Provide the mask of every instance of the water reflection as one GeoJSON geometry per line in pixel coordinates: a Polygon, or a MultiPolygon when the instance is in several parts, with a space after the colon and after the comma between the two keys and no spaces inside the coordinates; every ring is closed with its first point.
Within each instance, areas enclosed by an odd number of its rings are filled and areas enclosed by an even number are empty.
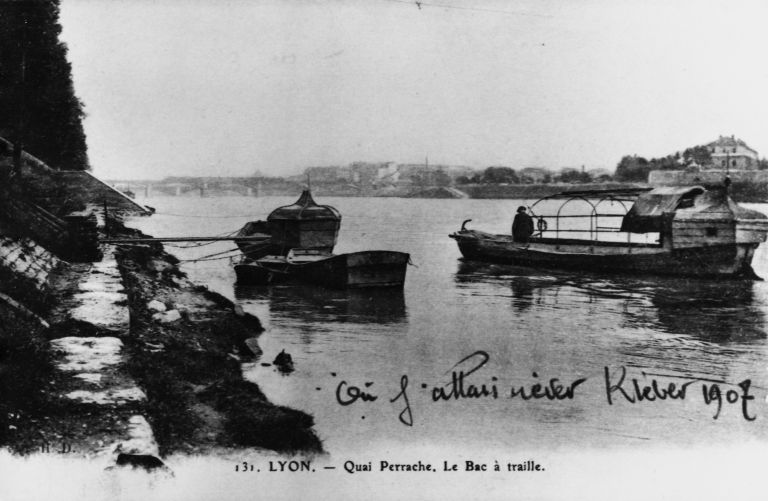
{"type": "Polygon", "coordinates": [[[599,306],[601,315],[594,321],[603,322],[609,319],[611,311],[620,311],[623,318],[620,327],[647,328],[671,334],[682,334],[713,343],[748,342],[766,338],[766,321],[764,307],[754,291],[762,283],[748,280],[720,280],[688,279],[673,277],[623,276],[544,271],[524,267],[468,262],[460,262],[454,280],[461,287],[477,286],[470,294],[484,286],[510,287],[513,308],[521,314],[533,307],[567,309],[578,308],[585,303],[599,306]]]}
{"type": "Polygon", "coordinates": [[[513,298],[513,306],[519,311],[524,311],[530,308],[533,304],[533,297],[534,285],[530,278],[525,276],[519,276],[512,278],[511,283],[513,298]]]}
{"type": "Polygon", "coordinates": [[[348,322],[366,324],[396,324],[405,322],[407,317],[403,290],[394,288],[374,289],[333,290],[312,286],[296,285],[267,287],[247,286],[235,286],[235,297],[240,301],[254,300],[267,302],[271,313],[286,319],[296,319],[305,322],[348,322]]]}
{"type": "Polygon", "coordinates": [[[732,340],[747,341],[766,337],[765,316],[760,304],[755,300],[754,281],[726,281],[682,280],[674,282],[661,282],[653,291],[652,302],[658,311],[658,321],[665,331],[683,333],[705,340],[715,342],[732,340]]]}

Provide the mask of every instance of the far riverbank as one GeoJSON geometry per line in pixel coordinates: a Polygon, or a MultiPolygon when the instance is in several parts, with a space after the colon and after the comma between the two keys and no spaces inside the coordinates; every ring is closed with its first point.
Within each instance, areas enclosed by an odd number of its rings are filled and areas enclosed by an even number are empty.
{"type": "MultiPolygon", "coordinates": [[[[379,197],[420,198],[521,199],[537,199],[566,191],[612,190],[653,187],[647,183],[631,183],[607,182],[578,184],[572,183],[523,184],[470,184],[451,187],[426,186],[388,187],[378,189],[360,190],[348,185],[312,183],[312,191],[315,196],[326,197],[379,197]]],[[[172,195],[188,197],[249,196],[293,196],[300,192],[301,186],[295,186],[247,193],[235,190],[218,190],[214,188],[203,190],[174,191],[172,195]]],[[[762,183],[734,182],[731,187],[731,195],[737,202],[758,203],[768,202],[768,184],[762,183]]],[[[151,201],[154,195],[166,196],[171,194],[156,188],[151,196],[143,198],[151,201]]]]}
{"type": "MultiPolygon", "coordinates": [[[[568,191],[615,190],[656,187],[645,183],[628,183],[608,182],[606,183],[586,183],[582,184],[570,183],[524,184],[476,184],[460,185],[450,189],[435,187],[388,189],[374,190],[365,194],[350,191],[347,187],[338,191],[332,186],[313,186],[313,194],[321,196],[337,196],[341,197],[356,196],[422,198],[459,198],[482,199],[537,199],[568,191]]],[[[740,182],[734,182],[730,188],[731,197],[737,202],[754,203],[768,203],[768,184],[740,182]]]]}

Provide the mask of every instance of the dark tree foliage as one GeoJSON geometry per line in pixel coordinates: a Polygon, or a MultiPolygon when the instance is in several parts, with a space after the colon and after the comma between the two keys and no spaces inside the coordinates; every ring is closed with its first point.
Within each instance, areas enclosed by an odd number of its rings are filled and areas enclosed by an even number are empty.
{"type": "Polygon", "coordinates": [[[650,170],[677,170],[681,169],[685,166],[679,162],[679,158],[677,158],[673,155],[667,155],[669,156],[658,158],[652,158],[649,162],[651,166],[650,170]]]}
{"type": "Polygon", "coordinates": [[[482,178],[482,183],[493,184],[499,184],[504,183],[515,184],[519,184],[519,179],[513,168],[501,166],[493,166],[485,169],[482,178]]]}
{"type": "Polygon", "coordinates": [[[556,181],[564,183],[589,183],[593,181],[592,177],[589,173],[573,170],[571,171],[567,171],[563,173],[556,177],[556,181]]]}
{"type": "Polygon", "coordinates": [[[67,48],[59,39],[61,28],[59,21],[59,0],[0,0],[0,111],[0,135],[13,142],[20,141],[26,150],[53,167],[70,170],[89,169],[85,137],[81,121],[84,116],[83,106],[74,93],[70,63],[66,60],[67,48]]]}
{"type": "Polygon", "coordinates": [[[471,184],[472,180],[471,178],[467,176],[459,176],[456,180],[456,184],[461,185],[471,184]]]}
{"type": "Polygon", "coordinates": [[[700,145],[685,149],[682,154],[678,152],[659,158],[653,158],[648,161],[642,157],[630,156],[623,157],[617,167],[616,176],[616,181],[647,181],[648,173],[653,170],[681,170],[693,163],[703,166],[710,165],[712,161],[710,149],[706,146],[700,145]]]}
{"type": "Polygon", "coordinates": [[[624,156],[616,167],[615,180],[622,182],[626,181],[637,182],[647,182],[649,172],[652,168],[650,163],[645,158],[634,156],[624,156]]]}
{"type": "Polygon", "coordinates": [[[452,180],[450,176],[441,169],[436,171],[434,175],[435,181],[435,185],[441,187],[447,187],[452,184],[452,180]]]}
{"type": "Polygon", "coordinates": [[[706,146],[701,145],[699,146],[695,146],[691,148],[686,149],[683,154],[683,158],[687,160],[691,159],[700,165],[708,165],[712,162],[710,149],[706,146]]]}

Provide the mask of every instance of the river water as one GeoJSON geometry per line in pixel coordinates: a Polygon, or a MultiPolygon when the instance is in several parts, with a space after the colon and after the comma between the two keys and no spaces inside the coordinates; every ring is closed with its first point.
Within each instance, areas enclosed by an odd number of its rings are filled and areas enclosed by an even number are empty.
{"type": "MultiPolygon", "coordinates": [[[[768,438],[766,398],[768,282],[610,276],[462,262],[456,243],[447,236],[470,218],[470,227],[495,232],[508,232],[516,207],[531,200],[446,200],[316,197],[319,203],[335,206],[343,216],[336,252],[381,249],[409,252],[412,258],[403,292],[341,292],[312,287],[236,287],[232,265],[226,260],[184,263],[182,268],[194,280],[233,299],[260,318],[266,329],[258,341],[264,353],[260,361],[242,366],[245,377],[258,383],[271,401],[307,411],[315,417],[317,431],[331,457],[354,457],[375,452],[449,450],[465,456],[491,449],[577,450],[585,447],[602,449],[763,442],[768,438]],[[468,384],[496,386],[500,397],[433,402],[432,388],[450,388],[451,371],[460,360],[479,351],[488,353],[488,363],[466,378],[468,384]],[[631,397],[633,377],[641,387],[655,380],[660,388],[691,381],[684,399],[631,403],[615,390],[610,405],[606,388],[617,383],[623,366],[627,375],[623,387],[631,397]],[[567,385],[583,378],[572,399],[559,400],[510,398],[510,389],[541,382],[547,385],[552,377],[567,385]],[[335,393],[341,383],[343,391],[351,384],[378,398],[342,406],[335,393]],[[287,376],[266,365],[283,349],[292,355],[296,370],[287,376]],[[715,382],[722,391],[722,408],[716,418],[717,401],[705,403],[703,384],[711,392],[715,382]],[[400,391],[406,374],[410,417],[400,391]],[[737,383],[751,381],[747,401],[737,383]]],[[[238,197],[198,198],[181,196],[140,199],[158,210],[153,217],[132,220],[131,224],[154,236],[220,235],[237,229],[248,220],[263,219],[275,207],[293,202],[296,197],[238,197]]],[[[233,243],[221,242],[201,247],[166,247],[184,261],[231,249],[233,243]]],[[[758,275],[768,277],[765,245],[759,248],[753,264],[758,275]]],[[[459,367],[469,370],[481,358],[478,354],[459,367]]]]}

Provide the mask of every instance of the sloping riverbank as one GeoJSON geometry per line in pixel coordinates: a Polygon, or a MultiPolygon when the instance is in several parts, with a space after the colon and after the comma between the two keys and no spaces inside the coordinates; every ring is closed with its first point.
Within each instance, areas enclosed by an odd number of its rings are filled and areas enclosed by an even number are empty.
{"type": "MultiPolygon", "coordinates": [[[[96,263],[62,263],[50,272],[42,286],[20,274],[38,270],[21,264],[42,261],[35,251],[8,252],[8,263],[0,262],[0,269],[8,276],[1,289],[6,299],[0,306],[0,445],[20,454],[58,452],[89,457],[105,457],[114,464],[134,464],[132,459],[181,453],[195,454],[250,447],[269,449],[282,453],[318,453],[323,447],[312,429],[313,417],[303,412],[271,404],[255,384],[242,380],[241,361],[256,359],[248,346],[256,346],[253,340],[264,330],[257,318],[244,314],[228,300],[191,283],[176,266],[177,261],[158,245],[148,246],[103,246],[104,259],[96,263]]],[[[135,234],[118,224],[110,227],[122,237],[135,234]]]]}
{"type": "Polygon", "coordinates": [[[125,246],[118,249],[117,258],[126,287],[131,318],[131,336],[126,341],[130,372],[146,393],[149,417],[162,455],[176,452],[199,453],[213,447],[236,447],[255,446],[285,452],[307,451],[318,452],[323,448],[312,430],[313,417],[303,412],[271,404],[256,385],[243,381],[240,362],[255,357],[244,341],[258,335],[263,330],[257,318],[244,314],[226,298],[190,283],[177,268],[177,260],[157,246],[125,246]]]}

